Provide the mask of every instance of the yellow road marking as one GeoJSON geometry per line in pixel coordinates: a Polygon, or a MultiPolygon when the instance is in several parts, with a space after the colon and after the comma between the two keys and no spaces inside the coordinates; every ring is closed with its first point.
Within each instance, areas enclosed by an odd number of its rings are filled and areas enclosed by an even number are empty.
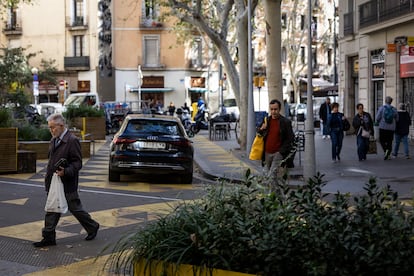
{"type": "Polygon", "coordinates": [[[29,198],[21,198],[23,199],[8,200],[0,202],[3,203],[10,204],[19,205],[23,205],[27,202],[29,198]]]}
{"type": "MultiPolygon", "coordinates": [[[[101,224],[101,229],[119,227],[140,223],[144,220],[152,220],[157,219],[159,215],[165,214],[171,211],[171,206],[174,206],[175,202],[165,202],[161,203],[158,203],[126,207],[116,208],[94,212],[90,215],[101,224]],[[145,214],[144,218],[140,217],[132,218],[132,215],[137,215],[141,213],[145,214]],[[128,215],[128,219],[124,217],[128,215]]],[[[41,239],[41,232],[44,222],[43,221],[38,221],[5,227],[0,228],[0,236],[2,236],[31,241],[36,241],[41,239]]],[[[57,238],[64,238],[70,236],[77,235],[80,233],[73,233],[62,230],[67,226],[78,224],[76,218],[69,214],[62,217],[57,228],[57,238]]]]}

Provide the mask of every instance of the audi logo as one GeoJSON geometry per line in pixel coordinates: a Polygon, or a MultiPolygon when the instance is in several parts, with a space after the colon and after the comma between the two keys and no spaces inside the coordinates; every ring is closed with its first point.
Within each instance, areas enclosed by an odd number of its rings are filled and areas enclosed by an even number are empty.
{"type": "Polygon", "coordinates": [[[146,136],[148,137],[145,139],[149,140],[153,140],[151,141],[158,140],[158,136],[146,136]]]}

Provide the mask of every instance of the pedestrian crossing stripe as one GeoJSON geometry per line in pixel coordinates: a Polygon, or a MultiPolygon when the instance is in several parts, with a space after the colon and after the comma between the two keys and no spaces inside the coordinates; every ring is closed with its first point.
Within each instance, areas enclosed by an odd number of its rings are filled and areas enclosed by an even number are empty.
{"type": "MultiPolygon", "coordinates": [[[[161,202],[163,203],[158,203],[116,208],[93,212],[90,213],[93,219],[100,223],[100,230],[115,228],[156,220],[160,216],[171,212],[173,207],[178,203],[174,202],[161,202]]],[[[0,236],[31,241],[37,241],[41,239],[41,231],[44,224],[43,220],[36,221],[10,226],[0,228],[0,236]]],[[[70,213],[62,216],[56,230],[56,237],[59,239],[70,237],[85,233],[85,229],[82,229],[81,233],[76,233],[71,230],[71,226],[80,224],[70,213]]]]}
{"type": "Polygon", "coordinates": [[[28,198],[20,198],[22,199],[18,199],[10,200],[2,201],[1,203],[11,204],[18,205],[22,205],[22,206],[26,204],[26,202],[30,199],[28,198]]]}

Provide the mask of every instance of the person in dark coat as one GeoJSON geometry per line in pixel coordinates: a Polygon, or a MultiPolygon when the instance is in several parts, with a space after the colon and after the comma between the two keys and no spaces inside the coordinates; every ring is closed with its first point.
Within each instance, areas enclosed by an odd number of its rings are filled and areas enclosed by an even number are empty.
{"type": "Polygon", "coordinates": [[[327,128],[327,123],[328,117],[331,113],[332,110],[331,105],[330,99],[331,98],[327,97],[325,103],[321,104],[319,111],[319,114],[320,120],[322,124],[322,129],[323,139],[329,138],[329,134],[327,128]]]}
{"type": "Polygon", "coordinates": [[[369,131],[370,135],[374,135],[373,121],[371,115],[367,112],[365,112],[363,104],[359,103],[356,105],[357,112],[352,122],[353,127],[355,130],[356,134],[357,146],[357,150],[359,161],[363,161],[366,160],[369,147],[369,137],[364,137],[362,134],[362,130],[369,131]]]}
{"type": "Polygon", "coordinates": [[[269,102],[270,115],[263,123],[259,129],[259,133],[264,134],[264,154],[262,159],[265,167],[265,171],[270,180],[272,189],[277,183],[278,177],[281,177],[285,172],[284,167],[292,167],[289,163],[289,159],[292,160],[291,156],[294,142],[294,136],[291,121],[280,114],[281,108],[281,102],[274,99],[269,102]]]}
{"type": "MultiPolygon", "coordinates": [[[[83,209],[78,192],[79,171],[82,167],[82,161],[81,148],[79,140],[76,136],[69,132],[65,125],[64,117],[60,114],[52,114],[47,119],[52,138],[49,147],[49,160],[47,166],[45,180],[45,186],[46,192],[49,192],[53,174],[55,173],[60,176],[63,183],[65,195],[69,210],[72,214],[80,223],[88,234],[84,240],[93,240],[96,236],[100,225],[83,209]],[[62,157],[66,160],[66,164],[57,168],[55,166],[62,157]]],[[[44,227],[42,230],[42,235],[43,239],[39,242],[32,243],[36,247],[42,247],[56,245],[56,228],[62,213],[46,212],[45,216],[44,227]]]]}
{"type": "Polygon", "coordinates": [[[346,119],[343,113],[339,112],[339,104],[335,102],[332,105],[332,113],[328,116],[327,125],[327,129],[329,134],[331,138],[331,143],[332,147],[331,151],[332,157],[332,161],[335,163],[340,160],[340,156],[344,135],[344,122],[346,119]]]}
{"type": "Polygon", "coordinates": [[[398,117],[398,121],[396,122],[396,126],[394,134],[395,142],[392,154],[393,158],[396,158],[398,154],[400,142],[402,142],[404,147],[404,154],[406,159],[410,159],[409,150],[408,140],[409,128],[411,124],[411,120],[410,115],[406,110],[406,106],[403,102],[399,104],[398,117]]]}

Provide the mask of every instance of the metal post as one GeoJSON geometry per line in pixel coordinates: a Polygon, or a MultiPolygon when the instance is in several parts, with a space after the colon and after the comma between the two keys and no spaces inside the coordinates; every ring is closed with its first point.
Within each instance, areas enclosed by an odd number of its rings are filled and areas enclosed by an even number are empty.
{"type": "Polygon", "coordinates": [[[252,76],[253,78],[252,57],[252,39],[251,32],[252,34],[251,17],[251,0],[248,0],[248,108],[247,129],[246,146],[247,154],[250,154],[251,146],[253,142],[255,134],[255,125],[254,110],[253,87],[253,81],[252,76]]]}
{"type": "Polygon", "coordinates": [[[310,178],[314,176],[316,172],[315,148],[314,133],[315,135],[314,128],[313,107],[312,90],[313,92],[312,77],[313,73],[312,66],[312,8],[311,6],[312,0],[308,0],[308,46],[307,81],[307,113],[305,125],[305,146],[304,175],[305,181],[310,178]]]}
{"type": "Polygon", "coordinates": [[[31,70],[33,77],[33,92],[35,103],[34,102],[36,111],[37,112],[38,99],[39,93],[39,88],[38,73],[38,69],[35,67],[34,66],[31,70]]]}
{"type": "Polygon", "coordinates": [[[224,113],[223,100],[223,86],[222,69],[222,65],[220,62],[219,67],[219,100],[219,110],[220,114],[222,114],[224,113]]]}
{"type": "Polygon", "coordinates": [[[138,102],[139,110],[142,110],[141,99],[142,99],[141,96],[141,88],[143,79],[143,75],[141,69],[141,65],[138,65],[138,102]]]}

